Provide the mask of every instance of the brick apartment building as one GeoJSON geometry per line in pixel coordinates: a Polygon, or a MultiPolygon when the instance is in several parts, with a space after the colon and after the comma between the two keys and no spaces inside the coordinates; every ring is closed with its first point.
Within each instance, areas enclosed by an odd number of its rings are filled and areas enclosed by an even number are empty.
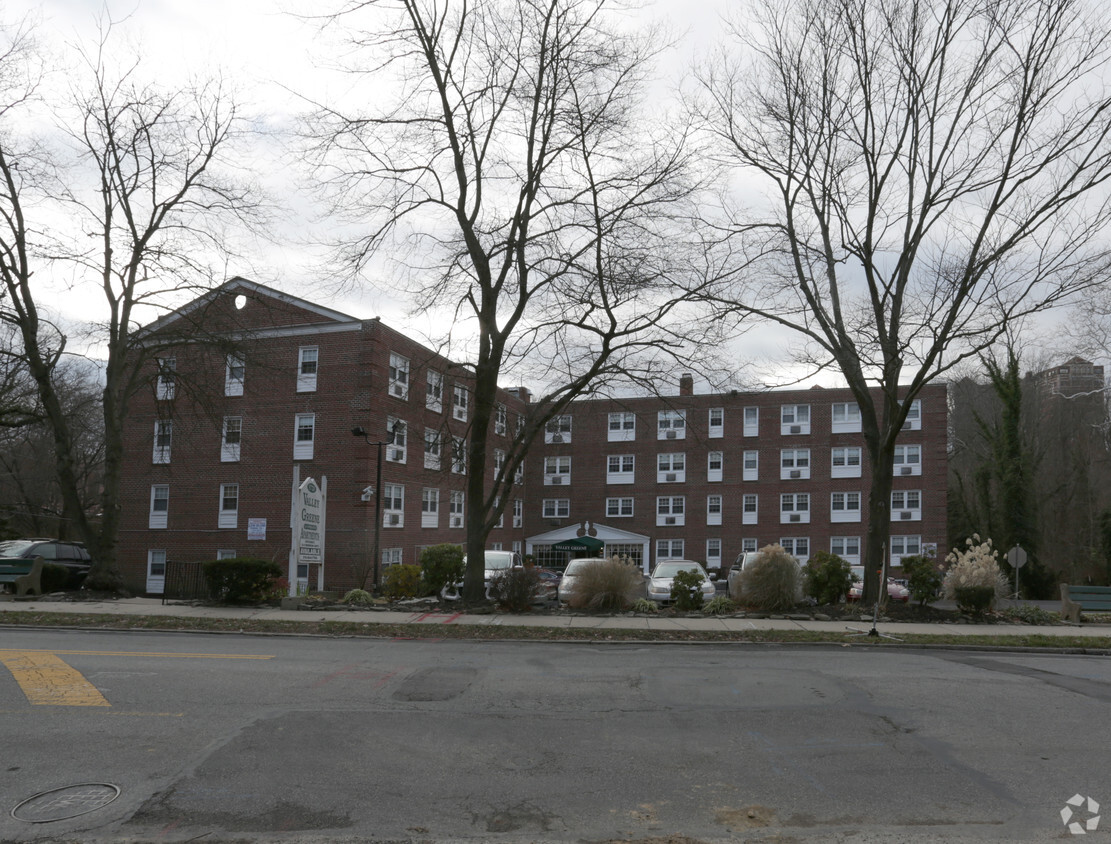
{"type": "MultiPolygon", "coordinates": [[[[358,425],[375,441],[396,440],[383,448],[380,544],[382,565],[416,562],[424,546],[464,540],[464,470],[452,450],[466,435],[471,391],[468,371],[380,323],[355,318],[238,278],[150,326],[151,338],[175,337],[150,370],[150,390],[137,397],[128,418],[119,560],[130,587],[155,594],[162,590],[166,561],[254,555],[290,564],[297,484],[328,478],[323,571],[311,564],[293,568],[299,580],[344,590],[355,583],[354,563],[372,557],[376,499],[377,447],[350,433],[358,425]]],[[[555,543],[588,535],[603,542],[605,555],[621,554],[648,568],[659,559],[685,557],[719,567],[743,551],[779,541],[803,560],[816,550],[832,550],[856,564],[865,535],[869,476],[855,403],[846,389],[823,389],[695,395],[691,378],[682,376],[677,396],[580,401],[551,423],[528,455],[500,526],[489,535],[489,546],[533,554],[538,563],[563,564],[567,554],[551,550],[555,543]]],[[[947,394],[943,385],[930,385],[916,398],[897,454],[891,545],[892,558],[945,543],[947,394]]],[[[488,472],[504,459],[519,418],[529,412],[528,391],[522,388],[502,392],[488,472]]]]}

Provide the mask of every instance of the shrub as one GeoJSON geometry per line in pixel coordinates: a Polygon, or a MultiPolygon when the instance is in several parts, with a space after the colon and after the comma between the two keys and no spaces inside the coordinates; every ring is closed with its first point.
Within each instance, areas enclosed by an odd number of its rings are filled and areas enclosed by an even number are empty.
{"type": "Polygon", "coordinates": [[[383,590],[385,597],[391,600],[417,597],[421,587],[421,579],[422,571],[420,566],[411,564],[394,564],[386,567],[383,574],[383,590]]]}
{"type": "Polygon", "coordinates": [[[797,560],[778,544],[764,547],[758,556],[741,574],[741,594],[744,604],[760,609],[772,611],[789,609],[797,603],[800,590],[800,570],[797,560]]]}
{"type": "Polygon", "coordinates": [[[489,597],[501,608],[511,612],[528,612],[540,589],[540,579],[535,569],[531,567],[507,569],[500,571],[492,578],[488,592],[489,597]]]}
{"type": "Polygon", "coordinates": [[[728,597],[724,595],[717,595],[703,606],[702,611],[708,615],[725,615],[734,613],[737,608],[735,603],[728,597]]]}
{"type": "Polygon", "coordinates": [[[1012,620],[1034,625],[1048,625],[1055,624],[1059,619],[1059,614],[1048,611],[1033,605],[1026,604],[1018,606],[1010,607],[1000,610],[999,615],[1012,620]]]}
{"type": "Polygon", "coordinates": [[[252,558],[227,558],[229,559],[204,561],[202,568],[212,597],[227,603],[256,603],[266,599],[273,592],[276,582],[283,574],[282,568],[274,561],[252,558]]]}
{"type": "Polygon", "coordinates": [[[464,576],[464,551],[459,545],[447,543],[426,547],[420,556],[421,575],[424,594],[438,594],[445,585],[461,581],[464,576]]]}
{"type": "Polygon", "coordinates": [[[840,602],[848,593],[853,581],[851,566],[848,562],[839,556],[825,551],[818,551],[809,560],[804,570],[806,594],[814,598],[818,604],[834,604],[840,602]]]}
{"type": "Polygon", "coordinates": [[[639,598],[632,605],[631,610],[636,613],[656,613],[659,609],[659,605],[654,601],[649,600],[646,598],[639,598]]]}
{"type": "Polygon", "coordinates": [[[636,593],[643,588],[643,579],[641,571],[636,567],[613,559],[588,565],[575,574],[575,580],[568,603],[573,609],[586,609],[608,611],[624,610],[634,603],[637,597],[636,593]]]}
{"type": "Polygon", "coordinates": [[[342,603],[355,606],[367,606],[372,604],[373,600],[371,594],[365,590],[361,589],[354,589],[347,592],[342,599],[342,603]]]}
{"type": "Polygon", "coordinates": [[[701,609],[704,600],[701,588],[705,578],[699,570],[695,569],[678,571],[672,581],[671,592],[671,600],[678,611],[691,611],[701,609]]]}
{"type": "Polygon", "coordinates": [[[44,594],[69,589],[70,577],[69,569],[62,565],[55,563],[43,563],[40,575],[40,583],[44,594]]]}
{"type": "Polygon", "coordinates": [[[943,573],[932,558],[927,555],[914,555],[901,558],[901,565],[907,578],[911,598],[919,602],[920,606],[924,606],[927,602],[934,599],[942,585],[943,579],[943,573]]]}
{"type": "Polygon", "coordinates": [[[1008,583],[997,563],[998,551],[993,550],[990,538],[981,543],[979,535],[974,534],[966,542],[966,547],[962,552],[955,549],[945,557],[950,567],[943,580],[943,591],[946,598],[956,601],[959,609],[979,614],[991,609],[996,598],[1004,596],[1008,590],[1008,583]]]}

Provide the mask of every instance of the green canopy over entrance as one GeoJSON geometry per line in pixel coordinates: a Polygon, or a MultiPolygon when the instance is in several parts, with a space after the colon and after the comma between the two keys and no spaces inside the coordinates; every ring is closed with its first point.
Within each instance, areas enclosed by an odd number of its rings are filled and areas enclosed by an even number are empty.
{"type": "Polygon", "coordinates": [[[604,547],[604,541],[587,536],[581,536],[573,539],[561,541],[551,546],[553,551],[568,552],[575,553],[584,551],[594,553],[600,553],[604,547]]]}

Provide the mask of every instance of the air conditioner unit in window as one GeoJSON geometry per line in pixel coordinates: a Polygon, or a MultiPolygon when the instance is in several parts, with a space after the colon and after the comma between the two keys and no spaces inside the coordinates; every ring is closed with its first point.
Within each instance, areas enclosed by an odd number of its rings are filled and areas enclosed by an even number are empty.
{"type": "Polygon", "coordinates": [[[462,516],[452,516],[450,519],[450,526],[454,528],[462,527],[462,516]]]}
{"type": "Polygon", "coordinates": [[[558,475],[550,476],[550,483],[553,485],[560,485],[564,482],[562,476],[558,475]]]}
{"type": "Polygon", "coordinates": [[[675,439],[677,436],[677,432],[674,430],[668,430],[665,435],[667,439],[675,439]]]}
{"type": "Polygon", "coordinates": [[[399,383],[394,383],[396,384],[391,385],[391,393],[396,397],[404,397],[405,393],[405,389],[403,385],[399,383]]]}
{"type": "Polygon", "coordinates": [[[374,495],[374,486],[368,486],[362,491],[361,496],[361,501],[368,502],[372,500],[374,495]]]}
{"type": "Polygon", "coordinates": [[[676,517],[666,517],[664,520],[665,525],[676,525],[676,517]]]}
{"type": "Polygon", "coordinates": [[[900,470],[900,474],[904,475],[908,475],[912,474],[912,466],[903,466],[900,470]]]}
{"type": "Polygon", "coordinates": [[[457,407],[453,408],[453,417],[457,420],[461,421],[465,421],[466,417],[466,412],[465,408],[457,407]]]}
{"type": "Polygon", "coordinates": [[[404,460],[405,454],[403,450],[399,449],[392,449],[390,459],[394,461],[400,461],[404,460]]]}
{"type": "Polygon", "coordinates": [[[792,513],[789,517],[789,521],[794,522],[799,522],[801,519],[801,515],[792,513]]]}
{"type": "Polygon", "coordinates": [[[396,514],[390,514],[388,518],[388,524],[391,526],[398,526],[400,523],[400,515],[396,514]]]}
{"type": "Polygon", "coordinates": [[[791,425],[789,429],[791,434],[799,434],[803,431],[801,425],[791,425]]]}
{"type": "Polygon", "coordinates": [[[907,520],[911,519],[913,515],[913,511],[901,511],[899,518],[902,520],[907,520]]]}
{"type": "Polygon", "coordinates": [[[677,475],[674,473],[667,473],[664,477],[666,482],[675,482],[677,479],[677,475]]]}
{"type": "Polygon", "coordinates": [[[791,470],[788,476],[792,479],[796,479],[801,478],[801,470],[791,470]]]}

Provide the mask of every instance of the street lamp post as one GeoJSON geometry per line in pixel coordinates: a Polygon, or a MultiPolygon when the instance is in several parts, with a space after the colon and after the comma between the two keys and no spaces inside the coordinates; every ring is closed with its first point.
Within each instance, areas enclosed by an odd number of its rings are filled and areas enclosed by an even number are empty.
{"type": "MultiPolygon", "coordinates": [[[[387,440],[373,442],[365,429],[360,426],[353,428],[351,432],[353,436],[363,438],[369,444],[377,446],[377,456],[375,492],[375,519],[374,528],[373,559],[374,584],[377,588],[380,560],[380,534],[382,517],[381,510],[383,445],[394,444],[399,428],[399,422],[395,421],[389,430],[387,440]]],[[[361,586],[365,588],[365,577],[364,582],[361,586]]]]}

